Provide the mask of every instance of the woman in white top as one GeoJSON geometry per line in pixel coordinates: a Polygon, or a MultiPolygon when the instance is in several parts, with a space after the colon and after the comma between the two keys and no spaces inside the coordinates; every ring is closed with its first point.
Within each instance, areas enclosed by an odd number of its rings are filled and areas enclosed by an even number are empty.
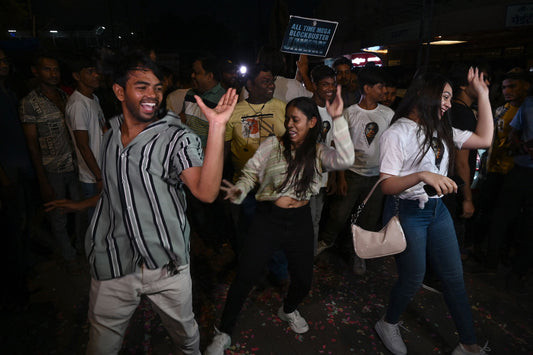
{"type": "Polygon", "coordinates": [[[436,74],[425,74],[415,78],[393,119],[391,125],[380,139],[380,172],[382,177],[389,177],[381,183],[383,194],[396,196],[389,196],[384,213],[384,221],[388,220],[398,207],[400,221],[407,240],[407,249],[395,257],[399,276],[392,290],[386,315],[377,322],[375,328],[384,344],[393,354],[406,354],[407,350],[399,331],[398,322],[402,313],[422,284],[426,268],[426,253],[432,266],[442,282],[444,298],[457,328],[460,342],[452,355],[471,354],[485,354],[488,349],[477,346],[471,311],[464,285],[462,264],[452,219],[440,197],[446,194],[457,192],[457,184],[448,176],[448,168],[453,166],[455,148],[475,149],[487,147],[491,144],[493,128],[492,116],[487,87],[478,69],[470,69],[468,78],[478,94],[479,117],[475,133],[452,128],[447,112],[451,106],[452,86],[443,76],[436,74]],[[431,193],[425,184],[434,189],[435,194],[431,193]]]}

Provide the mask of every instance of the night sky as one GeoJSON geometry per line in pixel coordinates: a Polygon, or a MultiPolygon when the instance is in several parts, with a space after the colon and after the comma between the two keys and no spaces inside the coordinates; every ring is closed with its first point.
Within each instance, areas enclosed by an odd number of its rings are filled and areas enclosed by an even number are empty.
{"type": "MultiPolygon", "coordinates": [[[[106,26],[106,36],[129,36],[131,32],[142,35],[146,45],[165,50],[178,48],[182,51],[210,50],[215,53],[238,52],[254,49],[268,41],[272,11],[278,1],[274,0],[236,0],[232,1],[210,0],[195,1],[167,0],[84,0],[73,2],[69,0],[32,0],[33,13],[36,17],[37,30],[61,29],[68,30],[94,30],[98,25],[106,26]]],[[[288,14],[312,17],[320,0],[294,1],[286,0],[282,2],[288,7],[288,14]]]]}

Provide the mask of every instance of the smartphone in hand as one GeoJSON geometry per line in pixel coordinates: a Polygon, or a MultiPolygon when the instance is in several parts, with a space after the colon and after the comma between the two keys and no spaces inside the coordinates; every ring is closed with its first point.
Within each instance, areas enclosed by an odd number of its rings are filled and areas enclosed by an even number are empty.
{"type": "MultiPolygon", "coordinates": [[[[426,184],[423,187],[428,196],[435,196],[437,193],[434,187],[426,184]]],[[[457,176],[454,176],[450,177],[456,184],[458,188],[462,188],[464,185],[465,184],[463,179],[459,176],[455,175],[457,176]]]]}

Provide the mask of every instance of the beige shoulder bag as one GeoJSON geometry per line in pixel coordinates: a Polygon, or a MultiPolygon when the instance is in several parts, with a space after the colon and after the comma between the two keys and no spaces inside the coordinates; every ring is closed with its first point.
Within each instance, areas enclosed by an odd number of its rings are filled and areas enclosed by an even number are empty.
{"type": "Polygon", "coordinates": [[[356,212],[352,215],[351,226],[354,248],[357,255],[363,259],[368,259],[397,254],[405,250],[406,246],[406,241],[398,216],[398,207],[397,203],[395,214],[389,221],[380,231],[376,232],[366,230],[360,227],[356,223],[358,218],[364,207],[378,185],[388,177],[378,179],[373,187],[365,199],[358,208],[356,212]]]}

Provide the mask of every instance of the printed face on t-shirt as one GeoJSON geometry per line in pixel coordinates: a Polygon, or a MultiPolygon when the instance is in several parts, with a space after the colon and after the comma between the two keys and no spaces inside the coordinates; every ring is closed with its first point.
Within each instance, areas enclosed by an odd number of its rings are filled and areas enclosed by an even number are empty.
{"type": "Polygon", "coordinates": [[[444,152],[444,146],[442,142],[434,136],[431,141],[431,147],[435,155],[435,164],[438,170],[439,168],[440,170],[440,164],[441,164],[444,152]]]}
{"type": "Polygon", "coordinates": [[[365,127],[365,135],[367,139],[369,145],[371,144],[379,130],[379,127],[377,123],[373,122],[369,122],[365,127]]]}

